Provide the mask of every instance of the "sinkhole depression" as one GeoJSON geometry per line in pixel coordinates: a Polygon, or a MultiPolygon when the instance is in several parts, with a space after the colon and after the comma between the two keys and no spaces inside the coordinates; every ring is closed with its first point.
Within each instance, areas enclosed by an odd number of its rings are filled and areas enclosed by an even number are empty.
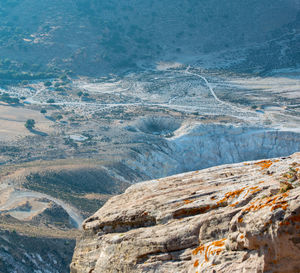
{"type": "Polygon", "coordinates": [[[236,163],[246,161],[277,157],[285,157],[300,150],[300,133],[292,131],[284,131],[270,128],[258,127],[239,126],[218,124],[199,124],[191,126],[181,126],[180,122],[176,123],[170,119],[157,119],[149,118],[148,120],[138,123],[137,126],[139,130],[146,134],[154,134],[157,139],[157,142],[141,146],[135,150],[133,157],[127,161],[131,168],[145,175],[150,179],[154,179],[170,175],[207,168],[218,165],[236,163]]]}

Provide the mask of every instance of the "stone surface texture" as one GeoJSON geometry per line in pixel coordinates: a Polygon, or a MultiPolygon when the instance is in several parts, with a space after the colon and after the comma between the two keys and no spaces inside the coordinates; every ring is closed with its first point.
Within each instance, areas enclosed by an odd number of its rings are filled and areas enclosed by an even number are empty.
{"type": "Polygon", "coordinates": [[[97,212],[83,223],[83,236],[78,240],[71,266],[71,273],[88,272],[151,272],[155,273],[174,272],[183,273],[220,272],[276,272],[281,273],[300,272],[300,152],[289,157],[240,163],[215,167],[199,171],[191,172],[133,185],[123,194],[112,198],[97,212]]]}

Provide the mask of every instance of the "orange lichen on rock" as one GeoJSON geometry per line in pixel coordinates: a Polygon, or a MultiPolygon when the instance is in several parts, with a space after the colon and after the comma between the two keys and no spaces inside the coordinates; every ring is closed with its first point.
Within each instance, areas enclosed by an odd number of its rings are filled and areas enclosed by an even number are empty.
{"type": "Polygon", "coordinates": [[[266,227],[272,224],[273,222],[271,219],[270,220],[264,223],[264,227],[266,227]]]}
{"type": "Polygon", "coordinates": [[[300,215],[294,215],[296,216],[292,216],[288,219],[292,222],[300,222],[300,215]]]}
{"type": "Polygon", "coordinates": [[[193,202],[194,201],[188,200],[184,200],[184,201],[185,204],[189,204],[193,202]]]}
{"type": "Polygon", "coordinates": [[[217,247],[221,247],[225,245],[225,242],[226,238],[216,241],[215,241],[210,244],[217,247]]]}
{"type": "Polygon", "coordinates": [[[209,257],[212,255],[218,255],[224,250],[225,242],[226,238],[216,241],[213,242],[206,245],[202,245],[196,248],[192,253],[193,255],[197,255],[198,253],[201,255],[202,255],[204,251],[204,260],[205,262],[209,262],[209,257]]]}
{"type": "Polygon", "coordinates": [[[288,221],[282,221],[284,222],[280,222],[279,225],[282,226],[286,226],[290,225],[290,222],[288,221]]]}
{"type": "Polygon", "coordinates": [[[193,253],[191,254],[196,255],[200,252],[201,255],[204,250],[204,245],[201,245],[199,246],[198,247],[191,252],[193,253]]]}
{"type": "Polygon", "coordinates": [[[240,195],[245,189],[247,187],[244,187],[244,188],[236,190],[236,191],[226,193],[225,196],[227,198],[233,198],[240,195]]]}
{"type": "Polygon", "coordinates": [[[256,194],[254,193],[258,192],[262,190],[256,186],[255,187],[251,187],[250,189],[250,193],[252,194],[256,194]]]}
{"type": "Polygon", "coordinates": [[[235,191],[229,192],[226,193],[224,198],[217,202],[217,205],[219,205],[226,202],[227,201],[231,199],[234,199],[235,197],[239,197],[242,192],[247,188],[245,187],[242,188],[235,191]]]}
{"type": "Polygon", "coordinates": [[[196,260],[194,263],[194,267],[197,267],[199,264],[199,260],[196,260]]]}
{"type": "MultiPolygon", "coordinates": [[[[225,197],[217,202],[217,208],[219,205],[226,204],[226,202],[230,200],[238,197],[247,189],[245,196],[247,196],[250,192],[250,194],[254,194],[261,191],[263,189],[258,188],[258,186],[254,186],[249,188],[248,187],[244,187],[240,189],[231,192],[227,192],[225,195],[225,197]]],[[[237,202],[230,205],[228,206],[234,207],[240,202],[237,202]]]]}
{"type": "Polygon", "coordinates": [[[243,208],[243,212],[256,211],[261,209],[265,207],[270,207],[272,211],[277,209],[280,208],[284,210],[286,210],[288,206],[288,204],[286,200],[284,199],[288,196],[288,192],[286,192],[284,193],[275,195],[275,196],[270,197],[262,199],[259,199],[252,202],[249,204],[251,205],[244,209],[243,208]]]}
{"type": "Polygon", "coordinates": [[[275,205],[271,208],[271,211],[273,211],[279,208],[283,208],[281,209],[286,210],[287,208],[287,202],[285,201],[281,201],[275,205]]]}
{"type": "Polygon", "coordinates": [[[270,160],[264,160],[259,162],[257,162],[253,164],[258,165],[260,166],[262,170],[267,169],[274,163],[270,160]]]}
{"type": "Polygon", "coordinates": [[[249,193],[252,194],[253,194],[262,190],[259,188],[257,187],[259,186],[253,186],[255,187],[250,187],[247,191],[245,195],[246,197],[249,193]]]}
{"type": "Polygon", "coordinates": [[[174,219],[178,219],[186,217],[193,216],[198,214],[202,214],[207,212],[207,211],[211,209],[210,205],[206,205],[208,206],[196,207],[188,207],[182,208],[174,212],[173,215],[174,219]]]}
{"type": "Polygon", "coordinates": [[[238,202],[231,204],[230,207],[235,207],[240,203],[238,202]]]}

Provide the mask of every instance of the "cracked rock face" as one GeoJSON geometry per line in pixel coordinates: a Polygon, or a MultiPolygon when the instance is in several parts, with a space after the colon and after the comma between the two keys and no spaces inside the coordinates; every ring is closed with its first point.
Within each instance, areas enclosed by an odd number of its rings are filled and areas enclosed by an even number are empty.
{"type": "Polygon", "coordinates": [[[285,272],[300,272],[300,181],[300,152],[290,157],[220,166],[133,185],[123,194],[112,198],[97,212],[83,223],[83,234],[76,247],[71,266],[71,273],[88,272],[193,272],[285,272]]]}

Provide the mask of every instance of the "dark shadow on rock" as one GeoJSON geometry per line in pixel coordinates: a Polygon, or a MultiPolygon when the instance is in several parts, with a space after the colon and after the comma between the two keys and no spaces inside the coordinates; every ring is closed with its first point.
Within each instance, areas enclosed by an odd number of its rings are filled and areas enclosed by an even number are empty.
{"type": "Polygon", "coordinates": [[[53,117],[49,116],[45,116],[45,118],[51,121],[55,122],[56,121],[53,117]]]}
{"type": "Polygon", "coordinates": [[[31,133],[41,136],[48,136],[48,134],[44,132],[39,131],[34,129],[28,129],[31,133]]]}

